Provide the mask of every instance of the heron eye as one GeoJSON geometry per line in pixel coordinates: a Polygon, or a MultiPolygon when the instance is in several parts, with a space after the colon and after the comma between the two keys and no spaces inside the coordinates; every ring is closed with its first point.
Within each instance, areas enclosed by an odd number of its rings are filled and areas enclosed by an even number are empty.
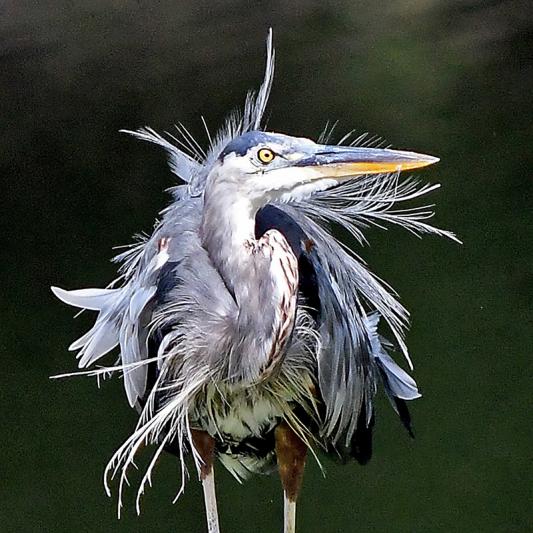
{"type": "Polygon", "coordinates": [[[267,148],[263,148],[259,150],[257,155],[260,162],[264,164],[267,164],[271,162],[275,157],[275,155],[273,151],[267,148]]]}

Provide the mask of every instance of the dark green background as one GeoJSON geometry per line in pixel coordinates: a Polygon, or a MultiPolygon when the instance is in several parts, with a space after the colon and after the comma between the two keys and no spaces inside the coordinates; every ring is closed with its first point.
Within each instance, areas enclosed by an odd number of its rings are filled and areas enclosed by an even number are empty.
{"type": "MultiPolygon", "coordinates": [[[[375,271],[398,290],[414,321],[408,340],[424,397],[412,405],[418,439],[409,441],[386,402],[380,401],[374,458],[368,467],[338,466],[325,460],[326,479],[312,460],[308,466],[299,513],[300,532],[519,532],[531,528],[531,355],[532,177],[531,173],[533,41],[529,2],[418,0],[382,2],[309,2],[81,1],[31,2],[13,0],[0,2],[0,58],[1,294],[0,335],[1,377],[0,531],[199,531],[204,529],[203,505],[197,481],[192,479],[178,504],[170,504],[180,482],[177,461],[169,456],[162,459],[138,519],[133,512],[132,489],[127,492],[125,517],[118,523],[115,514],[116,495],[106,498],[101,483],[104,464],[133,428],[136,416],[127,406],[120,380],[107,381],[99,391],[89,377],[51,382],[47,376],[76,369],[74,358],[65,348],[91,324],[90,312],[72,321],[73,311],[52,298],[49,284],[73,288],[104,285],[115,276],[111,247],[129,242],[133,232],[150,231],[155,214],[169,201],[163,190],[174,183],[160,151],[118,133],[119,129],[149,125],[164,131],[180,120],[205,142],[200,115],[214,128],[229,110],[241,105],[247,89],[257,87],[263,75],[266,28],[273,25],[278,69],[269,109],[271,129],[315,138],[328,120],[338,120],[339,135],[353,128],[384,136],[393,146],[439,155],[442,162],[421,174],[444,185],[431,199],[438,204],[436,224],[456,231],[465,245],[434,238],[417,239],[399,230],[369,232],[371,247],[358,250],[375,271]]],[[[279,532],[282,519],[281,493],[276,476],[254,479],[241,487],[219,468],[218,487],[223,531],[279,532]]]]}

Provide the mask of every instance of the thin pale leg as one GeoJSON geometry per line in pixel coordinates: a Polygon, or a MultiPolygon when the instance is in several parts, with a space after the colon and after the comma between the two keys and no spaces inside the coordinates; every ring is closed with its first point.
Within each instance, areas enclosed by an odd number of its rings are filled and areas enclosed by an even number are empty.
{"type": "Polygon", "coordinates": [[[206,514],[207,526],[208,533],[220,533],[219,525],[217,505],[216,495],[215,490],[214,471],[212,467],[211,470],[202,481],[206,514]]]}
{"type": "Polygon", "coordinates": [[[296,515],[296,501],[291,501],[288,497],[286,492],[284,490],[284,533],[295,533],[296,515]]]}
{"type": "Polygon", "coordinates": [[[220,533],[215,487],[214,470],[213,464],[214,460],[214,440],[207,432],[196,430],[192,430],[192,436],[194,445],[200,456],[202,463],[199,468],[199,476],[202,484],[206,514],[207,528],[208,533],[220,533]]]}
{"type": "Polygon", "coordinates": [[[276,427],[275,433],[276,453],[280,477],[284,491],[284,533],[295,533],[296,515],[296,503],[302,482],[307,450],[307,446],[284,421],[276,427]]]}

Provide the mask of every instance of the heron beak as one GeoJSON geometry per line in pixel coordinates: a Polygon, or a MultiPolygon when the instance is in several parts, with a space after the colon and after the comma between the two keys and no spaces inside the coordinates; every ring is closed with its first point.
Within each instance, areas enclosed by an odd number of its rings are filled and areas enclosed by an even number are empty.
{"type": "Polygon", "coordinates": [[[323,146],[318,147],[317,151],[309,157],[305,157],[296,162],[294,166],[303,167],[313,171],[316,178],[336,178],[351,177],[361,175],[389,173],[421,168],[435,163],[439,161],[437,157],[410,152],[385,149],[337,146],[323,146]]]}

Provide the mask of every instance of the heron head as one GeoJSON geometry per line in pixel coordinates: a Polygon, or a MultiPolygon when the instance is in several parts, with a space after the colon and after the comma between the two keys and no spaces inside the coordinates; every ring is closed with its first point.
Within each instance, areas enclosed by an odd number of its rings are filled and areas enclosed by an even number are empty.
{"type": "Polygon", "coordinates": [[[309,139],[259,131],[252,131],[243,134],[231,141],[221,153],[216,164],[213,178],[220,184],[230,184],[259,207],[273,200],[286,200],[308,196],[315,191],[328,189],[344,181],[363,175],[395,172],[420,168],[437,162],[438,158],[411,152],[386,149],[318,144],[309,139]]]}

